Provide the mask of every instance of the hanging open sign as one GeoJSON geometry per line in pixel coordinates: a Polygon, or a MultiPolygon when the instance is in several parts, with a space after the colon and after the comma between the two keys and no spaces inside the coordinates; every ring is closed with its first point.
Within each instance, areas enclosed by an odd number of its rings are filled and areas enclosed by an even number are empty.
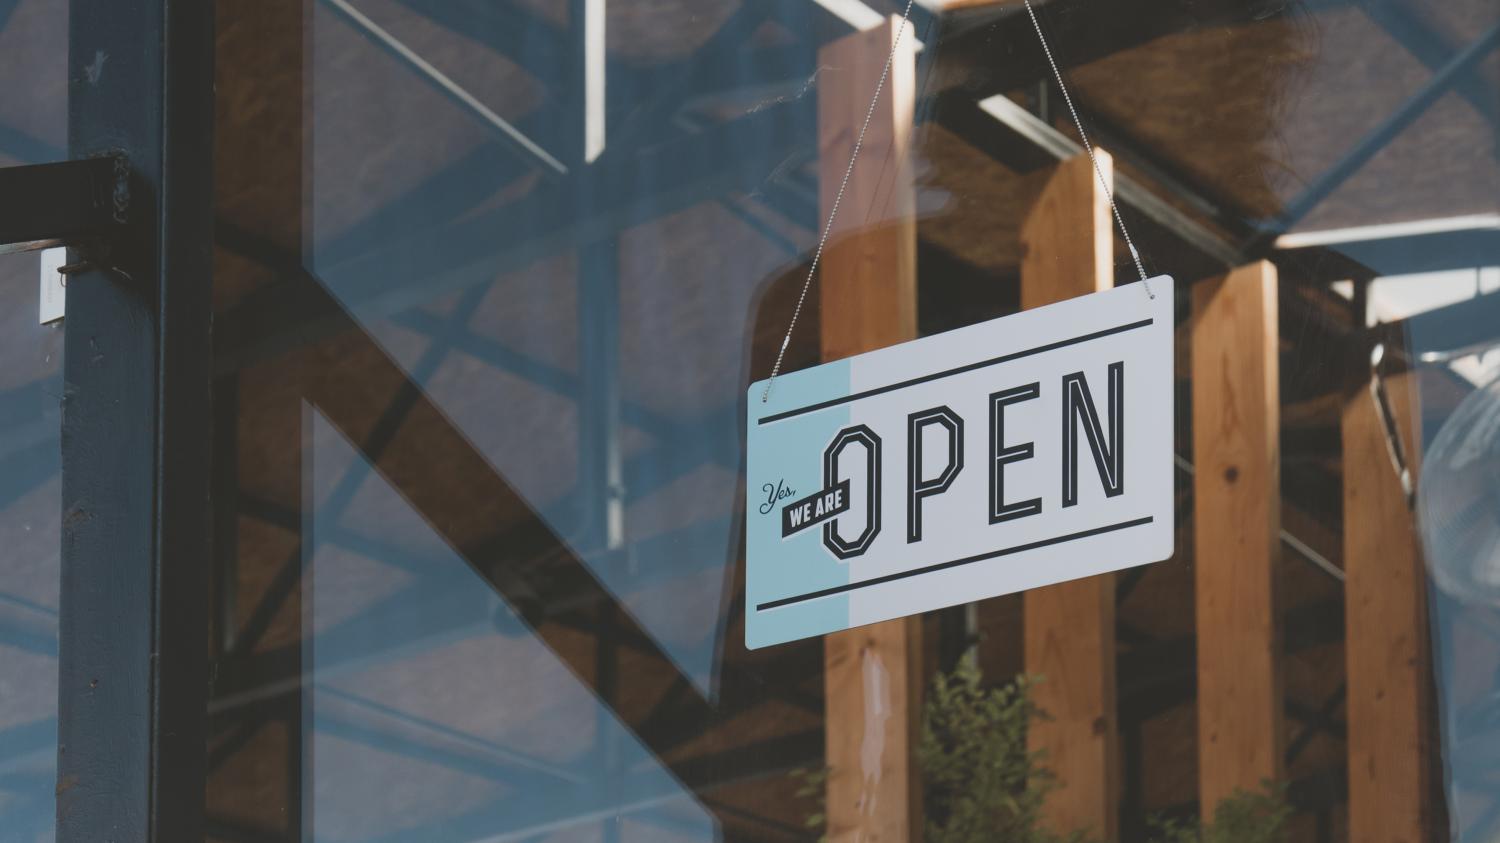
{"type": "Polygon", "coordinates": [[[1139,285],[1109,290],[781,376],[764,403],[764,381],[749,387],[747,430],[747,647],[760,647],[1165,559],[1172,554],[1174,533],[1173,440],[1174,401],[1173,282],[1164,276],[1151,281],[1154,299],[1139,285]]]}

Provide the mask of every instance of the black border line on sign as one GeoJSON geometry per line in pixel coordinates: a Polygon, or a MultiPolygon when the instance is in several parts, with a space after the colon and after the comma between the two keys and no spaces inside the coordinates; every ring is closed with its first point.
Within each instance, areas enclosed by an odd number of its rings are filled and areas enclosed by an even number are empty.
{"type": "Polygon", "coordinates": [[[1069,534],[996,550],[860,581],[757,604],[756,611],[763,611],[903,579],[1000,557],[1149,524],[1154,521],[1153,515],[1069,534]]]}
{"type": "Polygon", "coordinates": [[[907,380],[763,417],[757,421],[758,426],[771,423],[920,384],[1043,353],[1146,327],[1154,323],[1154,317],[1027,349],[907,380]]]}

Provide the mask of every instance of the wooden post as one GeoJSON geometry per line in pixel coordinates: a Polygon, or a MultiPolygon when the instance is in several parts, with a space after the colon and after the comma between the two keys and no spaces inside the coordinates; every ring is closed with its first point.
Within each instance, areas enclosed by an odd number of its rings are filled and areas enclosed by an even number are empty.
{"type": "MultiPolygon", "coordinates": [[[[915,201],[909,157],[915,98],[914,34],[907,30],[901,41],[840,205],[819,273],[823,359],[832,360],[916,338],[916,240],[915,201]]],[[[827,823],[829,840],[886,843],[921,840],[920,780],[914,761],[923,674],[920,668],[920,617],[880,623],[825,637],[827,823]]],[[[899,19],[891,18],[882,26],[847,36],[820,49],[819,105],[821,219],[828,219],[862,124],[896,36],[899,19]]]]}
{"type": "Polygon", "coordinates": [[[1270,263],[1262,262],[1233,270],[1222,278],[1198,283],[1192,294],[1192,391],[1195,511],[1195,587],[1197,648],[1200,810],[1205,819],[1211,817],[1219,802],[1238,788],[1254,790],[1266,780],[1280,779],[1283,752],[1279,625],[1274,598],[1273,567],[1280,551],[1279,388],[1276,270],[1270,263]]]}
{"type": "MultiPolygon", "coordinates": [[[[1048,798],[1044,818],[1050,828],[1063,833],[1080,830],[1109,841],[1117,837],[1119,780],[1115,672],[1115,577],[1105,574],[1029,591],[1024,596],[1025,662],[1027,674],[1045,678],[1034,690],[1034,700],[1049,718],[1033,722],[1028,733],[1031,750],[1045,752],[1045,764],[1055,772],[1061,787],[1048,798]]],[[[1028,309],[1113,287],[1113,228],[1107,196],[1088,156],[1078,156],[1057,166],[1022,227],[1021,303],[1028,309]]],[[[1100,150],[1099,165],[1106,178],[1112,179],[1112,157],[1100,150]]]]}
{"type": "MultiPolygon", "coordinates": [[[[1414,843],[1426,839],[1424,806],[1429,800],[1426,691],[1429,686],[1424,582],[1413,519],[1387,449],[1386,431],[1366,379],[1346,401],[1342,417],[1348,745],[1349,759],[1349,838],[1370,843],[1414,843]]],[[[1417,416],[1411,412],[1412,375],[1402,374],[1384,378],[1392,414],[1401,432],[1407,459],[1415,459],[1419,437],[1417,416]]]]}

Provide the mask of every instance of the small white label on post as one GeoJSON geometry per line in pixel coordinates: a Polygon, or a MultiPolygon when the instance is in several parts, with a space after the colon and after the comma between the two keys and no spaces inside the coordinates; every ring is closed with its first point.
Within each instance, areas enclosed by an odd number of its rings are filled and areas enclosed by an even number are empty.
{"type": "Polygon", "coordinates": [[[66,277],[59,271],[66,262],[66,248],[60,247],[41,250],[40,257],[39,324],[47,324],[64,318],[66,277]]]}

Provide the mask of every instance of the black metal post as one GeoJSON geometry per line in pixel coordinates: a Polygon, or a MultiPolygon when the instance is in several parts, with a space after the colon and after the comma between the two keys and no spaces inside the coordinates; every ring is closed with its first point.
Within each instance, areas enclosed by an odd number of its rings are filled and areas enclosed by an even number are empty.
{"type": "Polygon", "coordinates": [[[110,253],[69,283],[66,318],[59,697],[58,843],[203,840],[209,526],[209,423],[213,4],[194,0],[75,0],[71,8],[69,69],[70,157],[79,160],[112,153],[130,162],[130,217],[110,253]]]}

